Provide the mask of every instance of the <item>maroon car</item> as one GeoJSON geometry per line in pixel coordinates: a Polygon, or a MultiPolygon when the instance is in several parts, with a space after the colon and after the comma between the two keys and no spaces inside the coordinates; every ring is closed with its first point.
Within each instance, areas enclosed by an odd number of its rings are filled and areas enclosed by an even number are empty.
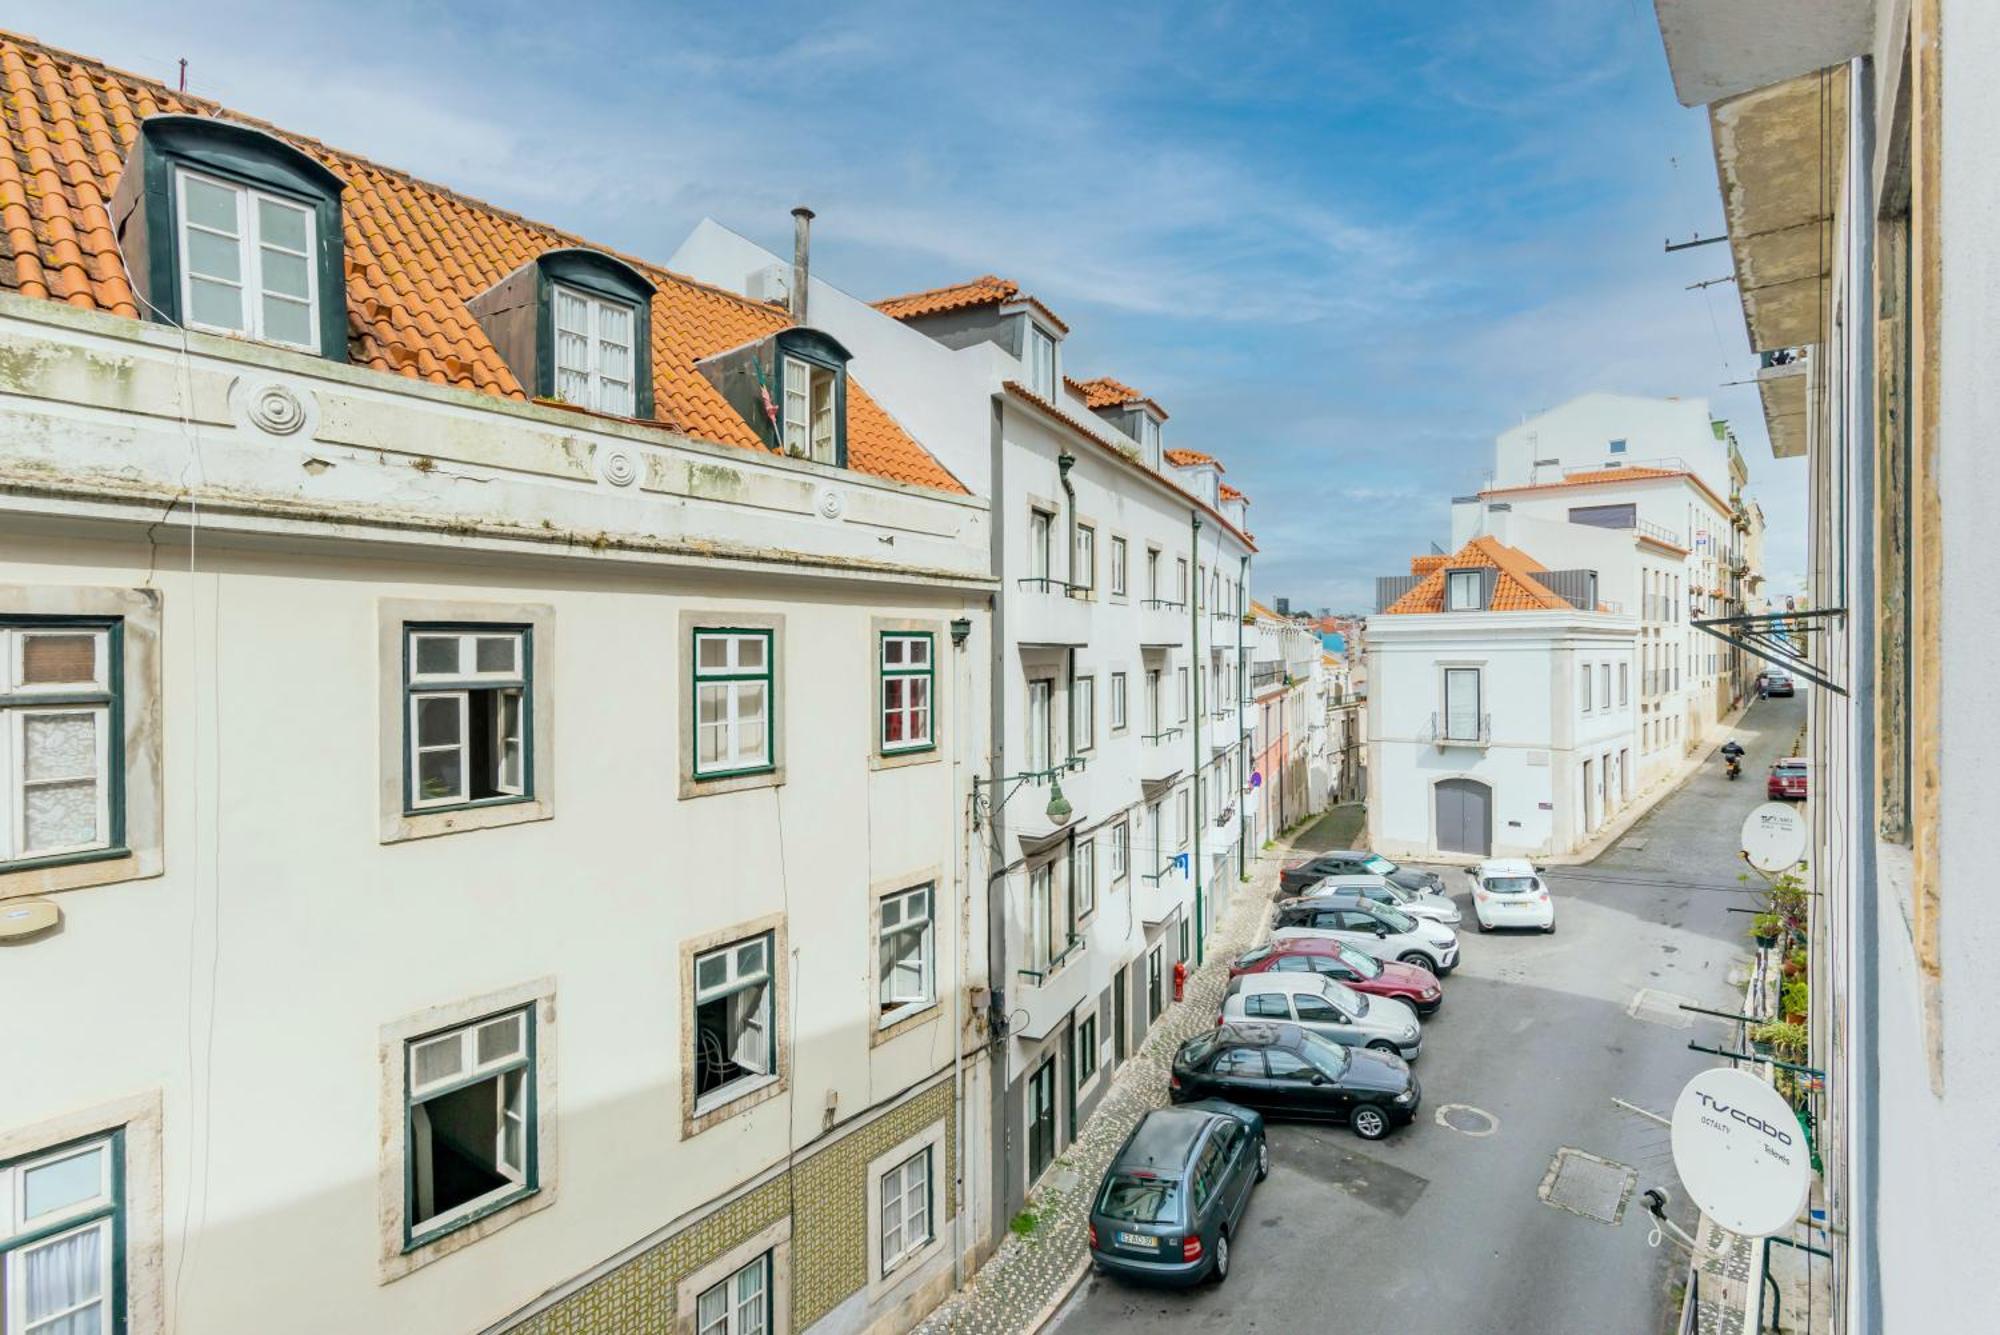
{"type": "Polygon", "coordinates": [[[1804,801],[1808,795],[1807,775],[1808,771],[1806,759],[1801,757],[1788,757],[1779,761],[1771,768],[1767,782],[1767,797],[1772,800],[1790,799],[1804,801]]]}
{"type": "Polygon", "coordinates": [[[1231,976],[1277,970],[1320,973],[1365,994],[1395,998],[1409,1004],[1421,1017],[1434,1013],[1442,1004],[1442,989],[1437,977],[1424,968],[1393,961],[1380,961],[1345,943],[1327,938],[1292,938],[1270,943],[1245,953],[1232,963],[1231,976]]]}

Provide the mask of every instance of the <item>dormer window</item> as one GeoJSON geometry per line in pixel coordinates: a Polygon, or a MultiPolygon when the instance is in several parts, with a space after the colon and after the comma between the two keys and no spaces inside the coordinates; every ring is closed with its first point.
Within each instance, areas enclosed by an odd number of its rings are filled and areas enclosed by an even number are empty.
{"type": "Polygon", "coordinates": [[[1055,339],[1032,320],[1027,320],[1026,326],[1024,362],[1027,376],[1027,388],[1049,403],[1057,402],[1057,347],[1055,339]]]}
{"type": "Polygon", "coordinates": [[[345,361],[348,353],[340,179],[303,151],[269,133],[209,117],[161,114],[145,119],[112,202],[114,225],[142,306],[161,320],[195,330],[244,337],[345,361]]]}
{"type": "Polygon", "coordinates": [[[643,419],[653,416],[651,329],[652,282],[636,269],[614,256],[578,247],[544,252],[465,303],[519,382],[533,397],[599,413],[643,419]]]}
{"type": "Polygon", "coordinates": [[[783,433],[786,452],[797,457],[808,457],[817,462],[831,464],[837,463],[836,407],[839,371],[795,356],[785,356],[784,361],[783,433]]]}
{"type": "Polygon", "coordinates": [[[1482,610],[1484,604],[1483,587],[1484,579],[1482,570],[1453,570],[1446,574],[1446,611],[1482,610]]]}
{"type": "Polygon", "coordinates": [[[553,287],[555,344],[555,396],[565,402],[601,412],[630,417],[635,415],[635,348],[633,336],[634,310],[629,302],[607,300],[558,283],[553,287]]]}
{"type": "Polygon", "coordinates": [[[1138,418],[1138,437],[1144,462],[1150,467],[1158,469],[1161,465],[1162,430],[1160,421],[1142,412],[1138,418]]]}
{"type": "Polygon", "coordinates": [[[847,367],[852,355],[837,340],[817,329],[796,325],[698,362],[696,367],[771,451],[833,467],[847,466],[847,367]]]}

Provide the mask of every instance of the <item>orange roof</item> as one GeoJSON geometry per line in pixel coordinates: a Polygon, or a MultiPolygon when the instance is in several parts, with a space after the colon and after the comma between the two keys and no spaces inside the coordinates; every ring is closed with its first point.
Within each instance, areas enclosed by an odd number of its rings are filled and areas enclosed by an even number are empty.
{"type": "Polygon", "coordinates": [[[1018,283],[992,275],[984,275],[968,281],[908,294],[880,299],[872,303],[877,310],[900,320],[1023,300],[1032,305],[1065,335],[1070,328],[1045,305],[1023,291],[1018,283]]]}
{"type": "Polygon", "coordinates": [[[1482,497],[1561,488],[1623,482],[1684,478],[1709,496],[1726,515],[1730,507],[1692,471],[1683,469],[1668,469],[1645,466],[1605,468],[1569,474],[1556,481],[1488,489],[1479,493],[1482,497]]]}
{"type": "Polygon", "coordinates": [[[1427,554],[1411,558],[1411,574],[1416,575],[1426,575],[1448,563],[1451,557],[1441,554],[1427,554]]]}
{"type": "Polygon", "coordinates": [[[1163,451],[1165,460],[1177,467],[1213,466],[1219,473],[1227,471],[1214,457],[1202,452],[1190,449],[1174,448],[1163,451]]]}
{"type": "Polygon", "coordinates": [[[1248,503],[1247,497],[1243,492],[1227,483],[1221,483],[1219,490],[1220,499],[1225,502],[1240,501],[1248,503]]]}
{"type": "Polygon", "coordinates": [[[1065,377],[1065,381],[1084,401],[1086,406],[1092,409],[1140,404],[1149,408],[1163,421],[1169,417],[1166,411],[1155,401],[1140,391],[1111,377],[1105,376],[1086,381],[1065,377]]]}
{"type": "MultiPolygon", "coordinates": [[[[282,138],[342,177],[349,353],[354,363],[432,383],[520,400],[529,395],[465,305],[524,263],[549,250],[590,243],[547,226],[105,65],[0,31],[0,289],[135,318],[139,307],[118,252],[108,208],[143,118],[165,113],[227,118],[282,138]]],[[[656,421],[710,442],[764,450],[760,437],[696,368],[697,361],[788,327],[784,312],[622,255],[654,285],[652,344],[656,421]]],[[[848,444],[850,466],[860,472],[963,494],[967,490],[857,384],[850,382],[848,444]]]]}
{"type": "Polygon", "coordinates": [[[1505,545],[1490,536],[1475,537],[1450,558],[1418,558],[1412,562],[1414,575],[1419,562],[1436,559],[1438,563],[1420,582],[1385,610],[1387,614],[1441,613],[1444,609],[1444,588],[1447,568],[1493,567],[1498,571],[1488,610],[1495,611],[1534,610],[1572,610],[1572,605],[1533,578],[1534,573],[1546,573],[1546,568],[1525,553],[1505,545]]]}

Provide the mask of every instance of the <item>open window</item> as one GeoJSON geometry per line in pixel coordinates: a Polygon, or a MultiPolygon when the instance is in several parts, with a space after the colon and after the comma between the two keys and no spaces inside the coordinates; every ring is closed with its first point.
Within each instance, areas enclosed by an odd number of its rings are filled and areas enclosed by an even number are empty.
{"type": "Polygon", "coordinates": [[[697,1113],[731,1100],[774,1077],[777,1072],[777,1041],[774,1020],[773,935],[767,932],[694,957],[695,1013],[693,1061],[697,1113]]]}
{"type": "Polygon", "coordinates": [[[614,416],[648,418],[653,416],[651,306],[655,286],[639,269],[609,254],[581,248],[559,248],[534,257],[465,303],[502,358],[535,397],[614,416]]]}
{"type": "Polygon", "coordinates": [[[930,1005],[935,999],[935,954],[932,887],[928,885],[884,897],[880,902],[878,928],[879,949],[880,1023],[888,1025],[930,1005]]]}
{"type": "Polygon", "coordinates": [[[412,812],[526,799],[532,796],[531,633],[523,626],[411,624],[405,627],[406,810],[412,812]]]}
{"type": "Polygon", "coordinates": [[[406,1246],[416,1246],[498,1206],[536,1191],[535,1085],[532,1007],[524,1007],[406,1042],[408,1131],[406,1246]]]}

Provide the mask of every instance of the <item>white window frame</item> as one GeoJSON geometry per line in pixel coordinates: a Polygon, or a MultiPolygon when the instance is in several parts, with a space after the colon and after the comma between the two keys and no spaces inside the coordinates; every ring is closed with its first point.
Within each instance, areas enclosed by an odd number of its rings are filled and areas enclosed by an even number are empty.
{"type": "Polygon", "coordinates": [[[1156,737],[1163,731],[1162,704],[1160,697],[1162,670],[1157,668],[1151,668],[1146,670],[1146,677],[1148,720],[1150,734],[1156,737]]]}
{"type": "Polygon", "coordinates": [[[1023,364],[1029,390],[1051,404],[1057,403],[1059,379],[1058,339],[1031,318],[1026,323],[1023,364]]]}
{"type": "Polygon", "coordinates": [[[1192,824],[1191,815],[1191,788],[1184,785],[1176,793],[1176,820],[1177,848],[1184,849],[1188,846],[1192,824]]]}
{"type": "Polygon", "coordinates": [[[694,1295],[694,1335],[772,1335],[774,1316],[774,1266],[772,1253],[766,1250],[694,1295]],[[720,1313],[704,1322],[702,1315],[704,1300],[717,1293],[723,1295],[723,1307],[720,1313]],[[745,1319],[746,1299],[755,1301],[758,1307],[754,1320],[745,1319]],[[743,1280],[754,1276],[757,1283],[747,1291],[743,1280]]]}
{"type": "Polygon", "coordinates": [[[1142,411],[1139,415],[1138,440],[1144,461],[1147,466],[1157,471],[1162,465],[1162,427],[1160,422],[1149,414],[1142,411]]]}
{"type": "Polygon", "coordinates": [[[1446,611],[1482,610],[1481,585],[1483,581],[1482,572],[1478,570],[1453,570],[1446,573],[1447,592],[1446,611]]]}
{"type": "Polygon", "coordinates": [[[533,717],[530,682],[531,628],[518,626],[410,623],[404,625],[405,661],[404,697],[405,809],[411,812],[516,801],[532,796],[533,717]],[[496,745],[490,782],[496,793],[475,799],[471,794],[471,693],[484,691],[496,745]],[[457,741],[423,744],[419,735],[423,702],[437,699],[456,701],[457,741]],[[459,754],[458,790],[426,797],[420,791],[423,756],[454,751],[459,754]],[[452,671],[425,671],[419,668],[423,641],[454,641],[456,663],[452,671]],[[480,670],[477,655],[481,642],[504,641],[512,643],[511,665],[505,670],[480,670]],[[510,701],[514,709],[513,746],[510,763],[506,720],[510,701]]]}
{"type": "Polygon", "coordinates": [[[35,863],[112,850],[120,840],[110,799],[114,781],[113,729],[119,718],[121,674],[110,658],[118,642],[101,618],[0,623],[0,872],[14,863],[35,863]],[[94,836],[90,841],[28,848],[28,796],[31,788],[87,782],[94,786],[94,836]],[[27,774],[27,735],[31,722],[77,716],[91,719],[94,753],[91,773],[30,779],[27,774]],[[27,646],[35,638],[90,638],[94,672],[89,680],[30,684],[26,679],[27,646]]]}
{"type": "Polygon", "coordinates": [[[404,1045],[404,1096],[408,1122],[405,1168],[412,1205],[405,1223],[405,1247],[419,1246],[461,1226],[474,1217],[539,1190],[535,1161],[537,1150],[537,1075],[533,1036],[533,1006],[524,1006],[455,1025],[445,1030],[408,1039],[404,1045]],[[428,1124],[426,1105],[435,1099],[491,1080],[496,1101],[494,1169],[506,1180],[501,1186],[444,1211],[422,1215],[416,1179],[418,1126],[428,1124]],[[455,1048],[457,1067],[426,1081],[418,1077],[420,1051],[455,1048]],[[511,1046],[489,1059],[479,1057],[486,1033],[511,1029],[511,1046]],[[509,1130],[518,1132],[518,1150],[510,1160],[507,1144],[509,1130]]]}
{"type": "Polygon", "coordinates": [[[885,1027],[898,1023],[936,1002],[935,885],[927,884],[884,896],[877,901],[878,1026],[885,1027]],[[918,937],[914,982],[909,982],[907,968],[901,964],[891,967],[887,957],[889,943],[911,936],[918,937]]]}
{"type": "Polygon", "coordinates": [[[1112,825],[1109,837],[1111,870],[1110,883],[1113,887],[1126,881],[1130,873],[1130,820],[1122,818],[1112,825]]]}
{"type": "Polygon", "coordinates": [[[697,1018],[700,1006],[760,987],[764,990],[757,1011],[760,1018],[746,1021],[743,1034],[726,1057],[730,1062],[746,1068],[745,1073],[706,1092],[697,1092],[694,1113],[699,1116],[777,1081],[781,1073],[781,1056],[777,1028],[776,934],[767,931],[738,939],[692,955],[692,1010],[688,1034],[696,1049],[685,1054],[691,1063],[697,1063],[701,1039],[697,1018]],[[750,1054],[744,1039],[761,1034],[763,1041],[763,1070],[741,1059],[750,1054]],[[725,963],[722,979],[703,985],[702,964],[720,956],[725,963]],[[755,969],[746,968],[740,952],[752,946],[761,947],[761,964],[755,969]]]}
{"type": "Polygon", "coordinates": [[[1026,685],[1026,763],[1023,769],[1033,772],[1045,771],[1054,767],[1055,745],[1053,699],[1054,681],[1050,678],[1029,679],[1026,685]]]}
{"type": "Polygon", "coordinates": [[[878,657],[879,676],[878,721],[878,746],[884,756],[926,750],[935,746],[935,639],[929,632],[883,632],[879,634],[878,657]],[[889,741],[889,724],[892,717],[901,720],[903,736],[900,741],[889,741]],[[890,682],[902,683],[902,703],[893,706],[889,700],[890,682]],[[920,703],[915,696],[920,687],[922,698],[920,703]]]}
{"type": "Polygon", "coordinates": [[[1046,581],[1052,578],[1051,568],[1054,514],[1042,509],[1031,506],[1028,530],[1028,579],[1046,581]]]}
{"type": "Polygon", "coordinates": [[[1441,675],[1441,735],[1447,740],[1477,741],[1480,729],[1484,700],[1483,669],[1475,666],[1444,666],[1441,675]],[[1456,728],[1452,702],[1452,682],[1455,674],[1470,674],[1473,681],[1473,706],[1469,733],[1456,728]]]}
{"type": "Polygon", "coordinates": [[[1027,953],[1032,971],[1046,973],[1057,953],[1055,926],[1054,863],[1046,862],[1029,870],[1027,880],[1027,953]]]}
{"type": "Polygon", "coordinates": [[[1073,682],[1072,725],[1073,750],[1080,753],[1094,750],[1096,742],[1095,676],[1076,677],[1073,682]]]}
{"type": "Polygon", "coordinates": [[[1072,555],[1070,581],[1074,589],[1083,590],[1086,594],[1095,590],[1095,525],[1078,523],[1076,530],[1076,537],[1072,555]]]}
{"type": "Polygon", "coordinates": [[[26,1260],[33,1253],[58,1248],[88,1234],[97,1235],[96,1295],[36,1319],[36,1329],[94,1308],[101,1314],[99,1329],[105,1332],[126,1329],[126,1313],[117,1306],[127,1229],[126,1202],[117,1190],[119,1163],[125,1153],[123,1132],[116,1130],[27,1154],[0,1165],[0,1312],[6,1335],[24,1335],[29,1328],[25,1312],[26,1260]],[[48,1208],[30,1220],[26,1213],[29,1175],[91,1154],[98,1156],[97,1188],[88,1196],[48,1208]]]}
{"type": "Polygon", "coordinates": [[[786,453],[829,465],[838,464],[839,371],[815,361],[787,354],[782,360],[782,429],[786,453]]]}
{"type": "Polygon", "coordinates": [[[563,401],[597,412],[629,417],[635,414],[640,350],[649,344],[649,331],[640,330],[642,310],[631,302],[611,299],[565,284],[551,282],[551,363],[554,380],[551,387],[563,401]],[[618,347],[609,327],[614,317],[625,320],[624,362],[622,378],[607,363],[606,349],[618,347]],[[587,355],[587,366],[566,366],[563,358],[565,333],[581,339],[587,355]],[[563,321],[565,300],[581,305],[583,328],[566,327],[563,321]],[[566,376],[581,379],[583,402],[570,399],[564,389],[566,376]]]}
{"type": "Polygon", "coordinates": [[[695,627],[692,638],[693,706],[691,717],[694,732],[691,756],[693,776],[698,780],[768,772],[776,767],[776,633],[767,627],[695,627]],[[718,760],[705,764],[702,759],[702,693],[719,689],[723,705],[720,725],[726,744],[718,760]],[[742,709],[744,688],[760,684],[764,687],[762,755],[753,754],[744,744],[745,715],[742,709]],[[724,665],[703,667],[700,650],[709,640],[727,644],[724,665]],[[743,645],[755,641],[762,645],[762,668],[743,667],[743,645]]]}
{"type": "Polygon", "coordinates": [[[1179,721],[1183,724],[1189,722],[1191,708],[1190,679],[1187,667],[1181,666],[1176,669],[1176,678],[1179,701],[1179,721]]]}
{"type": "Polygon", "coordinates": [[[1096,882],[1096,851],[1094,838],[1081,838],[1073,845],[1070,870],[1071,884],[1071,899],[1074,917],[1079,920],[1093,913],[1097,906],[1096,882]]]}
{"type": "MultiPolygon", "coordinates": [[[[175,169],[176,231],[175,238],[182,323],[188,327],[241,336],[314,352],[320,352],[320,301],[317,253],[319,239],[317,209],[299,200],[186,168],[175,169]],[[240,328],[208,324],[193,317],[193,284],[188,239],[190,229],[234,241],[237,251],[240,328]],[[268,295],[296,304],[299,299],[287,293],[267,293],[263,285],[261,256],[266,248],[300,257],[307,275],[306,317],[309,340],[301,343],[267,334],[262,300],[268,295]],[[189,220],[186,198],[190,179],[231,193],[235,200],[237,231],[233,237],[189,220]],[[304,215],[307,248],[302,252],[264,241],[257,203],[269,203],[304,215]]],[[[204,281],[229,286],[228,280],[202,275],[204,281]]]]}
{"type": "Polygon", "coordinates": [[[1581,712],[1587,716],[1593,712],[1593,666],[1586,663],[1581,665],[1581,712]]]}
{"type": "Polygon", "coordinates": [[[1125,730],[1128,725],[1128,674],[1120,671],[1110,673],[1110,730],[1115,733],[1125,730]]]}
{"type": "Polygon", "coordinates": [[[1112,597],[1127,597],[1127,566],[1129,546],[1126,538],[1113,535],[1110,540],[1109,590],[1112,597]]]}
{"type": "Polygon", "coordinates": [[[926,1145],[898,1164],[888,1169],[877,1178],[879,1274],[885,1276],[909,1259],[924,1251],[936,1237],[936,1178],[932,1146],[926,1145]],[[921,1204],[913,1208],[912,1197],[921,1192],[921,1204]],[[911,1224],[920,1221],[921,1235],[911,1224]]]}

